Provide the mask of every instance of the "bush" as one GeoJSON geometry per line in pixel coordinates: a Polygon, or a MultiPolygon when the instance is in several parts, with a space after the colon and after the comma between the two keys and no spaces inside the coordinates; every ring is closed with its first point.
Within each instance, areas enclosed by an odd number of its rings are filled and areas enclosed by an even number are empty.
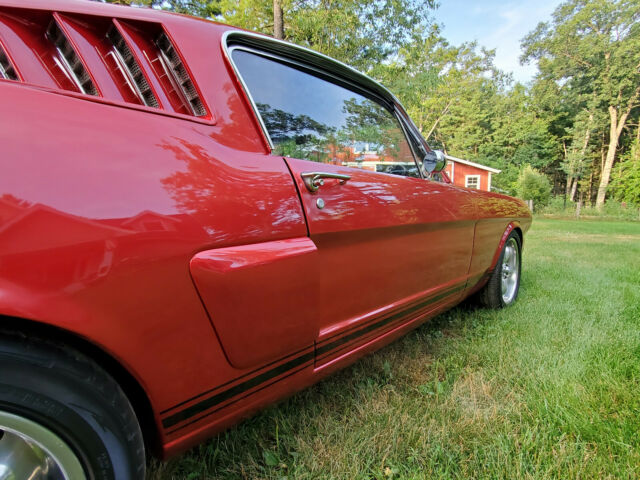
{"type": "Polygon", "coordinates": [[[524,200],[533,200],[534,209],[538,210],[548,204],[551,196],[551,185],[547,177],[527,164],[521,171],[516,182],[515,188],[517,196],[524,200]]]}
{"type": "Polygon", "coordinates": [[[538,211],[544,214],[569,215],[575,214],[576,207],[576,203],[568,199],[569,198],[565,199],[564,195],[560,195],[551,197],[547,205],[538,211]]]}
{"type": "Polygon", "coordinates": [[[623,220],[640,220],[640,209],[636,206],[627,204],[623,202],[619,202],[612,199],[608,199],[600,210],[594,207],[588,206],[582,209],[581,216],[590,217],[589,216],[623,220]]]}
{"type": "MultiPolygon", "coordinates": [[[[640,209],[636,206],[616,201],[612,199],[608,199],[601,210],[597,209],[593,206],[587,205],[582,207],[580,213],[580,218],[591,219],[614,220],[627,220],[640,221],[640,209]]],[[[565,200],[563,195],[559,195],[551,198],[549,202],[545,207],[537,211],[543,215],[558,217],[575,217],[577,204],[567,199],[565,207],[565,200]]]]}

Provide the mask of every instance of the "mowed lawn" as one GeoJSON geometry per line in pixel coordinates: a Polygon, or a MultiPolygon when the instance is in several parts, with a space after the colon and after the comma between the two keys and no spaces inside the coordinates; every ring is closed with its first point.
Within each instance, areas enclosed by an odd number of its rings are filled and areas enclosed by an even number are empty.
{"type": "Polygon", "coordinates": [[[149,479],[284,478],[292,479],[549,478],[640,478],[640,223],[536,219],[525,241],[523,274],[519,300],[511,307],[501,311],[487,311],[466,304],[442,315],[402,339],[315,386],[263,412],[175,460],[151,467],[149,479]]]}

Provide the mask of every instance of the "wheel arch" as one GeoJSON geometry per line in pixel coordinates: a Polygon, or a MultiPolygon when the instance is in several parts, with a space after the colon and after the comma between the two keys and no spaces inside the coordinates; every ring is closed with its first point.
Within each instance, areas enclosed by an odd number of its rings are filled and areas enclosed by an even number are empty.
{"type": "Polygon", "coordinates": [[[520,242],[520,248],[522,249],[524,241],[524,235],[521,227],[519,226],[515,226],[513,229],[514,232],[518,234],[520,242]]]}
{"type": "Polygon", "coordinates": [[[496,266],[501,252],[510,234],[514,232],[518,235],[520,242],[520,247],[522,251],[524,239],[523,231],[519,221],[513,221],[508,224],[501,237],[500,241],[494,254],[490,268],[488,270],[490,273],[496,266]]]}
{"type": "Polygon", "coordinates": [[[52,325],[28,319],[0,314],[0,334],[4,333],[27,336],[36,340],[40,339],[57,342],[73,349],[93,360],[111,376],[123,390],[133,408],[137,418],[143,435],[146,451],[153,456],[158,458],[162,456],[162,440],[158,422],[155,416],[153,407],[148,394],[132,373],[115,358],[99,346],[87,339],[71,331],[52,325]]]}

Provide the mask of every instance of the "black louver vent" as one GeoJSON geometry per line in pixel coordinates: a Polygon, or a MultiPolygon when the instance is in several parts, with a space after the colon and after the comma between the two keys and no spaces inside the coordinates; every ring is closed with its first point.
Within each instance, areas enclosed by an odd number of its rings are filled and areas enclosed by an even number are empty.
{"type": "Polygon", "coordinates": [[[17,81],[19,78],[15,69],[2,47],[0,45],[0,78],[17,81]]]}
{"type": "Polygon", "coordinates": [[[113,45],[118,55],[118,59],[121,65],[135,89],[138,96],[143,104],[150,107],[159,108],[159,104],[140,66],[136,60],[129,46],[115,26],[108,31],[107,36],[113,45]]]}
{"type": "Polygon", "coordinates": [[[156,40],[156,44],[159,49],[171,75],[180,89],[195,116],[205,116],[207,112],[194,84],[189,75],[181,59],[170,40],[165,33],[161,33],[156,40]]]}
{"type": "Polygon", "coordinates": [[[76,53],[72,45],[55,20],[49,25],[46,34],[47,38],[54,44],[60,55],[64,68],[82,93],[96,96],[98,92],[88,72],[80,59],[76,53]]]}

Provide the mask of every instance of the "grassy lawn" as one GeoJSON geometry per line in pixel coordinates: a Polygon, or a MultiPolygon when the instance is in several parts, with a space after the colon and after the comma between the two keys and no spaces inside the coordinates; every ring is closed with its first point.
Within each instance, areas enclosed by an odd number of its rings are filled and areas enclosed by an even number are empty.
{"type": "Polygon", "coordinates": [[[640,223],[572,221],[537,219],[525,240],[523,279],[518,302],[504,311],[489,311],[463,305],[441,316],[388,347],[294,397],[263,412],[174,461],[152,467],[149,479],[282,478],[294,479],[535,478],[640,478],[640,223]]]}

